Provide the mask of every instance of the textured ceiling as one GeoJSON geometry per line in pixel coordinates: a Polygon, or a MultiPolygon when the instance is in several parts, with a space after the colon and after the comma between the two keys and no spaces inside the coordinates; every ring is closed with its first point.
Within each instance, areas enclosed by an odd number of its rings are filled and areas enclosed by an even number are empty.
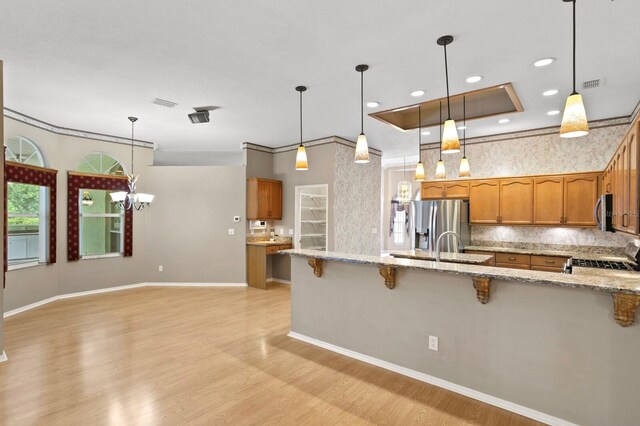
{"type": "MultiPolygon", "coordinates": [[[[3,0],[0,9],[0,58],[5,61],[5,106],[55,125],[127,137],[129,129],[128,114],[140,117],[135,136],[158,143],[161,150],[210,151],[239,151],[243,141],[274,147],[298,141],[298,94],[293,87],[303,84],[310,88],[305,94],[305,140],[334,135],[354,139],[359,132],[359,76],[353,67],[361,62],[371,65],[365,76],[365,101],[380,101],[379,111],[445,95],[443,53],[434,41],[441,35],[452,34],[456,39],[449,49],[451,92],[456,93],[512,81],[526,112],[510,115],[511,123],[499,125],[496,118],[469,122],[468,137],[555,125],[560,123],[561,116],[546,116],[547,110],[562,110],[565,97],[571,89],[571,5],[559,0],[408,0],[396,3],[388,0],[256,1],[63,1],[3,0]],[[186,116],[194,106],[215,105],[210,124],[191,125],[186,116]],[[546,69],[530,66],[537,59],[549,56],[559,59],[546,69]],[[150,103],[156,96],[179,103],[172,110],[150,103]],[[483,81],[472,85],[465,82],[466,76],[483,75],[483,81]],[[408,94],[417,88],[428,91],[425,97],[415,99],[408,94]],[[542,91],[554,88],[561,90],[555,97],[542,97],[542,91]]],[[[578,82],[602,77],[604,84],[598,89],[582,91],[590,120],[630,115],[640,97],[640,57],[638,53],[640,0],[578,0],[578,82]]],[[[415,154],[418,145],[416,131],[403,133],[368,117],[364,126],[371,145],[392,156],[415,154]]],[[[437,142],[437,128],[423,142],[437,142]]]]}

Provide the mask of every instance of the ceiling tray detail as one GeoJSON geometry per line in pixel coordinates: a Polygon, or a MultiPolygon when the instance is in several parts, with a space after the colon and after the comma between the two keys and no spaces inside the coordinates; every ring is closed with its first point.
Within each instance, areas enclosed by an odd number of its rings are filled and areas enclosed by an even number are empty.
{"type": "MultiPolygon", "coordinates": [[[[451,96],[451,118],[458,121],[463,119],[463,96],[466,96],[466,119],[469,120],[485,118],[510,113],[520,112],[524,110],[511,83],[503,84],[451,96]]],[[[443,114],[443,120],[446,119],[447,103],[446,97],[427,101],[420,103],[369,114],[370,116],[393,126],[400,130],[405,131],[418,128],[418,106],[421,106],[422,113],[422,128],[439,125],[439,102],[442,101],[443,114]]]]}

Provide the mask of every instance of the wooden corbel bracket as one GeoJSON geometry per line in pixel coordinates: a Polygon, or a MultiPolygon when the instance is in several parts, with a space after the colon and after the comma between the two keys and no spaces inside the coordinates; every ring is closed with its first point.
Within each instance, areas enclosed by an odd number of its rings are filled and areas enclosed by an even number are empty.
{"type": "Polygon", "coordinates": [[[613,293],[614,309],[614,317],[616,321],[620,326],[625,327],[631,326],[635,321],[637,309],[640,304],[640,295],[620,293],[613,293]]]}
{"type": "Polygon", "coordinates": [[[314,275],[317,277],[321,277],[322,275],[323,260],[322,259],[314,258],[309,258],[308,261],[309,266],[313,269],[314,275]]]}
{"type": "Polygon", "coordinates": [[[394,289],[396,284],[396,273],[397,267],[385,265],[386,266],[379,266],[379,271],[380,275],[384,278],[386,287],[389,289],[394,289]]]}
{"type": "Polygon", "coordinates": [[[491,278],[485,277],[472,277],[473,285],[476,291],[477,298],[482,304],[486,304],[489,300],[490,294],[491,278]]]}

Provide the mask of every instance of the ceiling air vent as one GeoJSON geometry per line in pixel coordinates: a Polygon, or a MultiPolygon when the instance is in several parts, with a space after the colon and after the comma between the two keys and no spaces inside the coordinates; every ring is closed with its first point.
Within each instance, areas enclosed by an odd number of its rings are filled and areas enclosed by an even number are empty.
{"type": "Polygon", "coordinates": [[[582,84],[582,86],[583,90],[587,89],[591,89],[598,88],[601,84],[601,80],[599,79],[593,79],[595,80],[584,81],[582,84]]]}
{"type": "Polygon", "coordinates": [[[176,107],[177,103],[170,101],[158,98],[156,98],[151,101],[154,104],[170,108],[176,107]]]}

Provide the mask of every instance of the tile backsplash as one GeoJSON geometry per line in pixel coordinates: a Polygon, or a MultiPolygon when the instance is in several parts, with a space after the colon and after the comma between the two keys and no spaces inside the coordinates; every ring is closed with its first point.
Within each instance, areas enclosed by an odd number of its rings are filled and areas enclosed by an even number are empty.
{"type": "Polygon", "coordinates": [[[603,232],[594,228],[568,228],[558,227],[554,228],[526,226],[490,226],[472,225],[471,230],[472,245],[487,245],[493,242],[502,243],[563,246],[586,246],[593,250],[606,252],[618,248],[624,248],[630,241],[640,246],[640,240],[632,236],[620,233],[603,232]]]}

